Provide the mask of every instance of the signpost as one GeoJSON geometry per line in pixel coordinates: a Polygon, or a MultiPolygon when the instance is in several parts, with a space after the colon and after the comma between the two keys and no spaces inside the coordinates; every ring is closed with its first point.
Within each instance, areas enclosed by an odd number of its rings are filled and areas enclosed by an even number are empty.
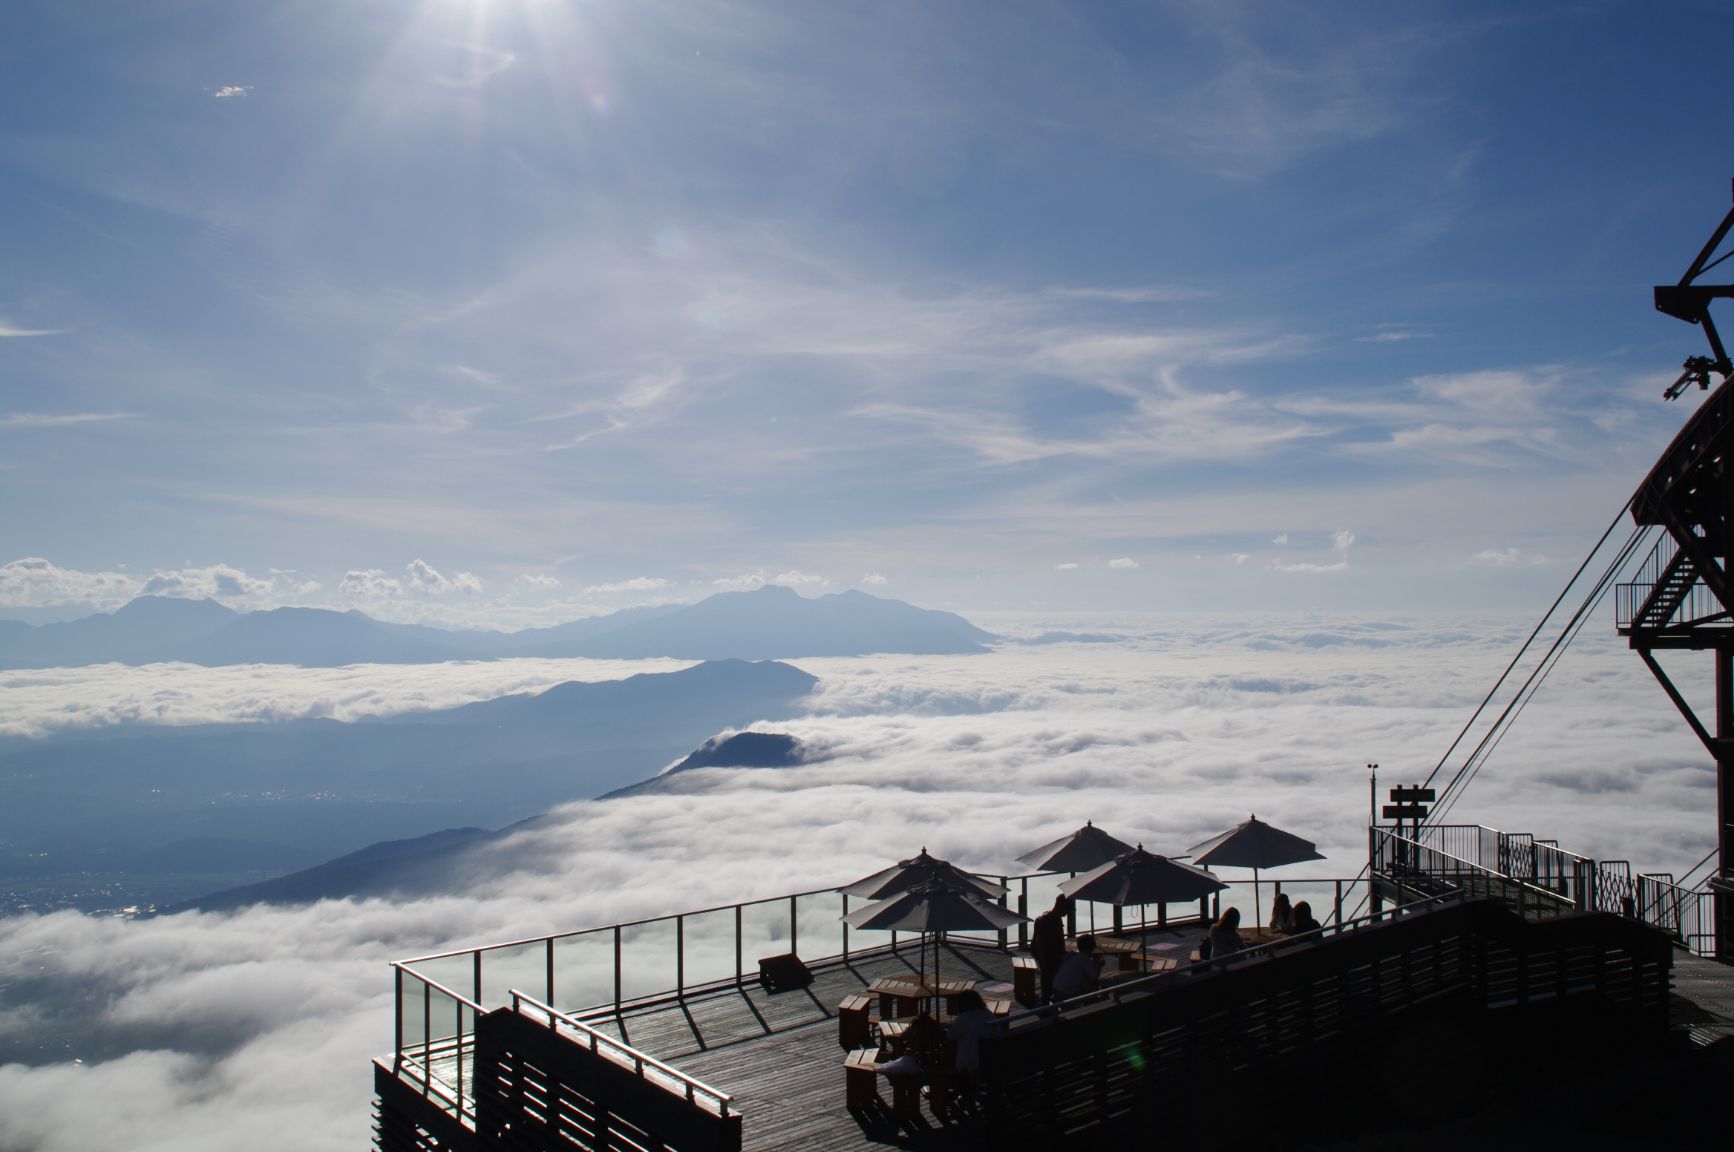
{"type": "Polygon", "coordinates": [[[1400,862],[1405,863],[1410,861],[1400,859],[1409,852],[1402,837],[1402,825],[1405,820],[1413,821],[1412,843],[1419,849],[1420,823],[1427,815],[1436,797],[1434,788],[1416,785],[1407,787],[1397,786],[1389,789],[1390,802],[1382,807],[1383,818],[1395,822],[1399,836],[1398,843],[1400,862]]]}

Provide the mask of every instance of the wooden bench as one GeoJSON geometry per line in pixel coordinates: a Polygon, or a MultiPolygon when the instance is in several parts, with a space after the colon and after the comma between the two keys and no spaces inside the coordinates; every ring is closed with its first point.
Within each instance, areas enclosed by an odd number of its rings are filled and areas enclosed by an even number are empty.
{"type": "Polygon", "coordinates": [[[846,1049],[857,1049],[869,1044],[871,1037],[871,1011],[876,999],[867,993],[856,993],[846,997],[839,1003],[837,1015],[840,1045],[846,1049]]]}
{"type": "Polygon", "coordinates": [[[1015,999],[1026,1005],[1036,1003],[1039,972],[1039,966],[1033,957],[1015,956],[1013,960],[1013,986],[1015,999]]]}
{"type": "Polygon", "coordinates": [[[844,1062],[846,1106],[853,1110],[871,1108],[883,1103],[878,1090],[878,1050],[873,1048],[860,1048],[850,1052],[844,1062]]]}

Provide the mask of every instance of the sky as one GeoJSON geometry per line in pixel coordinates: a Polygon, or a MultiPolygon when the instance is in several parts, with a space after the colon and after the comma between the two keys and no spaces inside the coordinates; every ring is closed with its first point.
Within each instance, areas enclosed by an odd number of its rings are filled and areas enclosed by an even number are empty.
{"type": "MultiPolygon", "coordinates": [[[[113,1145],[146,1150],[357,1148],[369,1138],[371,1061],[392,1049],[392,985],[387,960],[846,884],[924,847],[965,867],[1006,873],[1017,856],[1093,820],[1116,837],[1175,854],[1252,814],[1317,842],[1326,859],[1263,874],[1317,900],[1328,888],[1297,888],[1299,879],[1352,879],[1365,859],[1366,761],[1381,762],[1380,785],[1424,777],[1526,630],[1526,620],[1293,616],[1253,626],[1233,613],[1205,621],[1154,616],[1103,630],[1113,642],[1010,645],[982,656],[832,658],[796,662],[820,678],[818,693],[795,713],[752,725],[798,736],[811,761],[788,769],[696,769],[670,781],[666,792],[563,805],[536,826],[474,854],[414,897],[126,920],[64,912],[0,920],[0,1147],[27,1152],[74,1152],[113,1145]]],[[[1565,848],[1681,876],[1713,845],[1714,769],[1619,638],[1586,630],[1448,818],[1556,838],[1565,848]]],[[[257,719],[255,696],[277,689],[280,714],[317,709],[307,680],[260,677],[255,669],[158,668],[164,694],[205,718],[257,719]]],[[[391,669],[396,697],[367,705],[384,713],[486,687],[513,663],[534,678],[542,661],[391,669]]],[[[307,670],[336,696],[373,690],[358,670],[307,670]]],[[[667,953],[628,952],[631,979],[672,970],[667,953]]],[[[0,688],[6,712],[46,713],[48,707],[0,688]]],[[[1250,912],[1245,871],[1227,872],[1233,901],[1250,912]]],[[[802,955],[820,955],[819,920],[802,929],[802,955]]]]}
{"type": "Polygon", "coordinates": [[[1649,286],[1676,279],[1724,212],[1734,165],[1734,96],[1726,63],[1734,19],[1714,3],[1100,3],[825,4],[639,0],[355,0],[307,3],[116,0],[71,5],[19,0],[0,9],[0,214],[0,614],[40,621],[111,609],[142,592],[215,596],[238,608],[314,603],[402,619],[514,627],[777,581],[811,592],[855,588],[959,610],[1530,610],[1546,604],[1696,401],[1659,400],[1700,335],[1651,309],[1649,286]]]}

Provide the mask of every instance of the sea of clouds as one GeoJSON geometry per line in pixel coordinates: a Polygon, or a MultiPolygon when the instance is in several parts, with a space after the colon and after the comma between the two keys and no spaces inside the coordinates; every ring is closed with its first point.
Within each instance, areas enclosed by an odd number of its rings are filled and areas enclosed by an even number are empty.
{"type": "MultiPolygon", "coordinates": [[[[1058,628],[1110,639],[1007,644],[987,656],[794,660],[822,680],[804,712],[753,726],[798,735],[811,757],[797,768],[686,771],[643,796],[566,804],[543,823],[468,858],[460,890],[413,900],[328,902],[310,907],[122,921],[65,913],[0,921],[0,1059],[0,1148],[355,1148],[369,1139],[370,1059],[392,1049],[391,958],[845,883],[925,846],[966,866],[1005,873],[1017,855],[1093,819],[1121,838],[1173,853],[1254,813],[1317,841],[1328,860],[1289,873],[1349,878],[1364,863],[1369,760],[1382,763],[1381,785],[1424,779],[1520,642],[1528,622],[1508,619],[1365,620],[1293,617],[1260,621],[1172,620],[985,621],[1018,641],[1058,628]]],[[[1681,873],[1711,846],[1714,779],[1708,760],[1641,665],[1607,630],[1591,627],[1572,649],[1451,818],[1551,836],[1580,851],[1681,873]]],[[[448,704],[608,672],[591,661],[503,661],[418,667],[335,669],[102,668],[10,675],[0,683],[0,711],[19,734],[147,716],[173,722],[369,715],[448,704]]]]}

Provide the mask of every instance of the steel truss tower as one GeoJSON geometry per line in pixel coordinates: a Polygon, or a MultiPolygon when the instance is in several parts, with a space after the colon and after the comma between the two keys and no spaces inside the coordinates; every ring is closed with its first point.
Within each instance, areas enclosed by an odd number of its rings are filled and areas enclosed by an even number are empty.
{"type": "Polygon", "coordinates": [[[1734,370],[1708,311],[1712,299],[1734,297],[1734,285],[1700,285],[1699,279],[1727,257],[1712,259],[1734,224],[1732,209],[1678,284],[1655,288],[1657,309],[1704,328],[1713,356],[1688,358],[1680,377],[1666,394],[1672,400],[1694,384],[1707,389],[1712,371],[1723,379],[1666,450],[1633,497],[1630,510],[1637,524],[1660,527],[1663,532],[1633,582],[1618,586],[1617,625],[1713,757],[1717,766],[1718,867],[1713,877],[1715,953],[1719,960],[1734,964],[1734,610],[1734,584],[1729,563],[1734,554],[1734,370]],[[1714,718],[1707,724],[1679,691],[1655,655],[1663,649],[1712,653],[1715,672],[1714,718]]]}

